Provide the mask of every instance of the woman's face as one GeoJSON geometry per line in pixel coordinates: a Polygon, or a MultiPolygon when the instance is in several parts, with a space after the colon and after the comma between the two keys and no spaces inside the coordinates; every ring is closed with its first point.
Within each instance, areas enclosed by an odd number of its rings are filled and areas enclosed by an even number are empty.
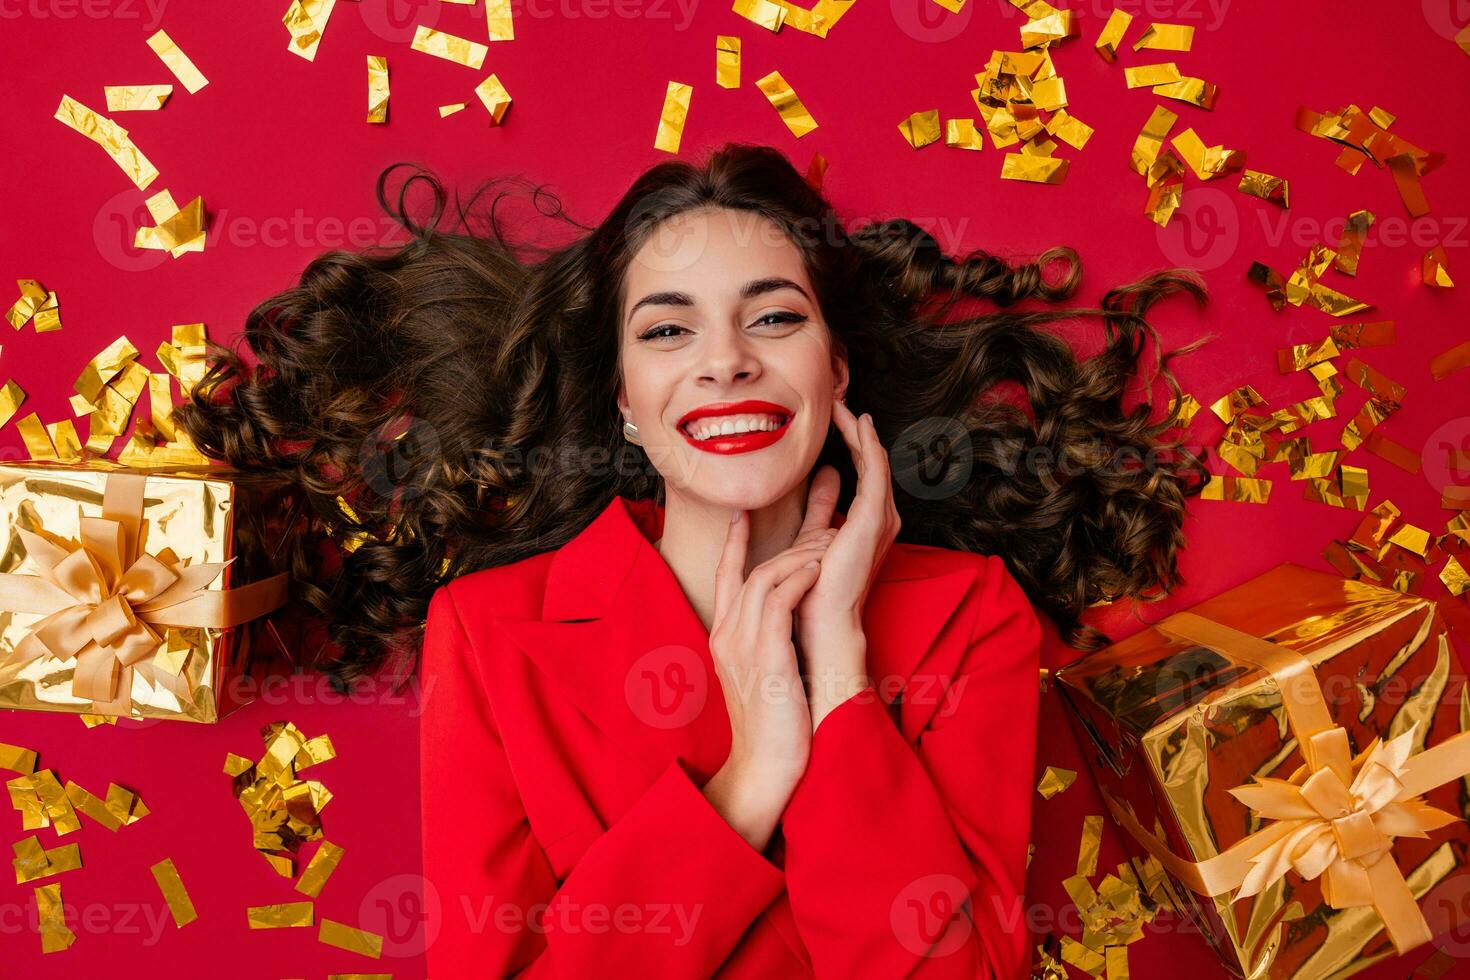
{"type": "Polygon", "coordinates": [[[622,295],[619,406],[624,419],[637,425],[639,439],[670,491],[684,492],[715,506],[754,509],[773,503],[803,483],[815,463],[829,430],[832,398],[846,392],[847,364],[836,354],[799,251],[776,223],[749,212],[713,208],[681,214],[662,223],[634,256],[627,271],[622,295]]]}

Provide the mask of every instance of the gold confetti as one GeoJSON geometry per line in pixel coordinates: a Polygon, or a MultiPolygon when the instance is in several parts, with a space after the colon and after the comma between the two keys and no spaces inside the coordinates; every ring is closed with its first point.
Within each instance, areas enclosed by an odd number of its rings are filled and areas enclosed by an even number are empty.
{"type": "Polygon", "coordinates": [[[1201,491],[1201,499],[1242,503],[1266,504],[1269,499],[1271,484],[1270,480],[1242,477],[1212,475],[1201,491]]]}
{"type": "Polygon", "coordinates": [[[197,914],[181,879],[171,858],[167,858],[149,867],[167,904],[177,927],[182,927],[197,919],[197,914]]]}
{"type": "Polygon", "coordinates": [[[81,868],[82,864],[78,845],[74,843],[48,849],[43,846],[35,835],[13,843],[12,847],[16,856],[12,862],[15,872],[16,884],[22,884],[81,868]]]}
{"type": "Polygon", "coordinates": [[[62,836],[80,829],[81,824],[64,789],[51,770],[47,769],[10,779],[6,784],[13,808],[21,813],[24,831],[53,826],[57,835],[62,836]]]}
{"type": "Polygon", "coordinates": [[[776,110],[794,137],[800,138],[816,129],[818,125],[802,103],[799,97],[778,71],[774,70],[755,82],[757,86],[776,110]]]}
{"type": "Polygon", "coordinates": [[[1193,77],[1182,77],[1175,81],[1153,86],[1152,90],[1156,95],[1185,102],[1207,110],[1213,110],[1218,97],[1218,87],[1202,79],[1193,77]]]}
{"type": "Polygon", "coordinates": [[[316,898],[335,870],[346,850],[328,841],[323,840],[296,884],[295,891],[316,898]]]}
{"type": "Polygon", "coordinates": [[[1463,595],[1470,590],[1470,576],[1455,556],[1451,556],[1446,561],[1446,565],[1439,571],[1439,578],[1451,595],[1458,597],[1463,595]]]}
{"type": "Polygon", "coordinates": [[[1107,980],[1130,980],[1127,946],[1107,946],[1104,952],[1105,956],[1106,976],[1107,980]]]}
{"type": "Polygon", "coordinates": [[[1423,255],[1421,270],[1421,278],[1425,285],[1440,288],[1453,288],[1454,283],[1446,268],[1448,259],[1443,244],[1434,246],[1423,255]]]}
{"type": "Polygon", "coordinates": [[[1470,365],[1470,341],[1466,341],[1433,357],[1430,362],[1430,369],[1432,377],[1436,380],[1442,380],[1454,372],[1470,365]]]}
{"type": "Polygon", "coordinates": [[[1094,132],[1093,128],[1067,113],[1066,109],[1058,109],[1047,122],[1046,127],[1048,132],[1077,149],[1083,149],[1094,132]]]}
{"type": "Polygon", "coordinates": [[[125,86],[104,86],[104,93],[108,112],[131,111],[151,111],[163,108],[172,92],[173,86],[169,84],[125,86]]]}
{"type": "Polygon", "coordinates": [[[1051,799],[1068,789],[1076,779],[1077,775],[1075,771],[1053,766],[1047,766],[1036,788],[1038,793],[1045,799],[1051,799]]]}
{"type": "Polygon", "coordinates": [[[346,925],[324,917],[320,922],[318,939],[322,943],[374,958],[380,958],[383,936],[346,925]]]}
{"type": "Polygon", "coordinates": [[[488,39],[493,42],[514,40],[514,28],[512,6],[511,0],[486,0],[486,11],[488,39]]]}
{"type": "Polygon", "coordinates": [[[1063,182],[1067,173],[1070,161],[1066,159],[1043,156],[1033,156],[1017,153],[1005,154],[1001,175],[1002,179],[1008,179],[1056,185],[1063,182]]]}
{"type": "Polygon", "coordinates": [[[301,752],[309,741],[290,721],[277,721],[260,729],[266,749],[259,762],[240,769],[240,757],[231,755],[227,760],[227,772],[231,771],[233,792],[252,822],[254,846],[282,877],[294,877],[296,858],[301,842],[322,839],[320,813],[331,799],[331,792],[318,781],[297,779],[297,766],[303,762],[310,764],[325,757],[325,748],[301,752]]]}
{"type": "Polygon", "coordinates": [[[1343,274],[1352,276],[1356,275],[1362,248],[1368,228],[1376,219],[1372,212],[1360,210],[1349,215],[1345,224],[1334,261],[1334,267],[1343,274]]]}
{"type": "Polygon", "coordinates": [[[673,154],[678,153],[692,96],[692,85],[669,80],[666,90],[654,143],[654,148],[673,154]]]}
{"type": "Polygon", "coordinates": [[[263,929],[301,927],[308,927],[315,924],[313,902],[300,902],[247,907],[247,919],[250,929],[263,929]]]}
{"type": "Polygon", "coordinates": [[[1289,188],[1287,179],[1245,168],[1238,186],[1239,191],[1285,208],[1289,207],[1289,188]]]}
{"type": "MultiPolygon", "coordinates": [[[[1025,49],[1048,45],[1080,34],[1080,27],[1075,10],[1059,10],[1045,5],[1047,9],[1046,13],[1027,22],[1020,29],[1021,45],[1025,49]]],[[[1029,5],[1020,8],[1030,12],[1029,5]]]]}
{"type": "Polygon", "coordinates": [[[940,138],[939,114],[937,109],[914,112],[898,124],[899,131],[912,148],[917,149],[935,142],[940,138]]]}
{"type": "Polygon", "coordinates": [[[16,279],[20,295],[7,312],[7,319],[16,330],[21,330],[28,321],[32,323],[37,334],[61,329],[59,302],[56,292],[45,289],[36,279],[16,279]]]}
{"type": "Polygon", "coordinates": [[[738,36],[724,35],[716,35],[716,82],[720,87],[729,89],[738,88],[740,84],[741,54],[741,40],[738,36]]]}
{"type": "Polygon", "coordinates": [[[784,24],[787,14],[787,7],[769,0],[735,0],[731,11],[761,27],[773,32],[778,32],[784,24]]]}
{"type": "Polygon", "coordinates": [[[336,0],[293,0],[282,20],[290,35],[289,51],[313,62],[336,0]]]}
{"type": "Polygon", "coordinates": [[[1096,874],[1101,842],[1103,819],[1102,815],[1089,815],[1084,818],[1084,822],[1080,840],[1077,867],[1077,875],[1085,877],[1090,877],[1096,874]]]}
{"type": "Polygon", "coordinates": [[[411,43],[412,49],[476,69],[480,69],[489,50],[486,45],[455,35],[433,29],[423,25],[418,25],[411,43]]]}
{"type": "Polygon", "coordinates": [[[165,189],[149,199],[149,210],[158,225],[151,227],[136,228],[134,246],[141,249],[167,250],[173,258],[190,251],[202,251],[206,240],[204,229],[204,209],[202,198],[197,196],[182,209],[175,207],[170,193],[165,189]]]}
{"type": "Polygon", "coordinates": [[[163,29],[159,29],[147,39],[148,46],[153,50],[190,94],[196,93],[209,82],[188,57],[167,34],[163,29]]]}
{"type": "Polygon", "coordinates": [[[512,101],[510,96],[496,74],[492,73],[475,88],[475,93],[490,114],[492,121],[492,125],[500,125],[512,101]]]}
{"type": "Polygon", "coordinates": [[[1111,12],[1107,21],[1095,44],[1095,49],[1104,60],[1110,63],[1116,61],[1116,49],[1122,42],[1125,34],[1132,20],[1132,15],[1115,8],[1111,12]]]}
{"type": "Polygon", "coordinates": [[[38,928],[41,934],[43,954],[62,951],[70,947],[76,938],[75,933],[66,926],[60,883],[53,883],[35,888],[38,919],[38,928]]]}
{"type": "Polygon", "coordinates": [[[465,109],[468,103],[462,102],[450,104],[439,106],[438,109],[440,117],[442,118],[465,109]]]}
{"type": "Polygon", "coordinates": [[[27,775],[34,772],[38,754],[34,750],[7,743],[0,743],[0,768],[27,775]]]}
{"type": "Polygon", "coordinates": [[[976,127],[974,119],[961,117],[946,120],[945,142],[947,146],[960,149],[979,151],[983,149],[983,138],[980,130],[976,127]]]}
{"type": "Polygon", "coordinates": [[[159,176],[159,172],[132,142],[126,130],[112,121],[88,108],[64,94],[53,117],[99,145],[141,190],[145,189],[159,176]]]}
{"type": "Polygon", "coordinates": [[[366,122],[379,124],[388,122],[388,106],[390,91],[387,58],[383,56],[367,55],[368,83],[368,108],[366,122]]]}
{"type": "Polygon", "coordinates": [[[1124,69],[1126,86],[1130,88],[1151,87],[1180,81],[1182,76],[1173,62],[1128,67],[1124,69]]]}
{"type": "Polygon", "coordinates": [[[1164,50],[1184,52],[1190,51],[1194,34],[1194,26],[1176,24],[1154,23],[1147,28],[1133,46],[1133,50],[1164,50]]]}
{"type": "Polygon", "coordinates": [[[1208,147],[1193,129],[1189,128],[1176,135],[1171,141],[1199,179],[1208,180],[1226,173],[1237,172],[1243,168],[1245,156],[1243,151],[1227,149],[1219,145],[1208,147]]]}

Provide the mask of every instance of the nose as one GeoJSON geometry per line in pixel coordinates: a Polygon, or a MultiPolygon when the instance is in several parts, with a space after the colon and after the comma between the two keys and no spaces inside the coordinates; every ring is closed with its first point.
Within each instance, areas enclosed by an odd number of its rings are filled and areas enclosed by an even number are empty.
{"type": "Polygon", "coordinates": [[[699,367],[699,381],[723,385],[739,381],[749,381],[758,377],[761,370],[758,356],[748,339],[739,327],[708,332],[699,367]]]}

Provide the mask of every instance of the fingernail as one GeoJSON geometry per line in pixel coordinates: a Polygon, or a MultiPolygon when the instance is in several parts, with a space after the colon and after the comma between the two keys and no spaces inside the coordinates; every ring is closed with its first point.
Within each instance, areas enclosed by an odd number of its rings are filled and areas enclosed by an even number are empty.
{"type": "Polygon", "coordinates": [[[738,508],[737,510],[733,511],[730,523],[734,524],[740,519],[741,512],[738,508]]]}
{"type": "Polygon", "coordinates": [[[819,563],[815,560],[810,561],[803,566],[805,568],[813,568],[817,567],[819,563]]]}

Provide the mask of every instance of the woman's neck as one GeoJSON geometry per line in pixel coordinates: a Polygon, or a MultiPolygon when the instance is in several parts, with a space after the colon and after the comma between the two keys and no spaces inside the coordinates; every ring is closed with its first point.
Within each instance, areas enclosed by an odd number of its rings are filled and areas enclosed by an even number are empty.
{"type": "MultiPolygon", "coordinates": [[[[715,571],[724,548],[732,511],[726,507],[709,505],[670,491],[665,507],[662,537],[655,544],[707,630],[712,629],[715,604],[715,571]]],[[[798,485],[791,493],[767,506],[750,512],[750,534],[743,577],[754,567],[789,547],[796,538],[804,516],[806,486],[798,485]]]]}

